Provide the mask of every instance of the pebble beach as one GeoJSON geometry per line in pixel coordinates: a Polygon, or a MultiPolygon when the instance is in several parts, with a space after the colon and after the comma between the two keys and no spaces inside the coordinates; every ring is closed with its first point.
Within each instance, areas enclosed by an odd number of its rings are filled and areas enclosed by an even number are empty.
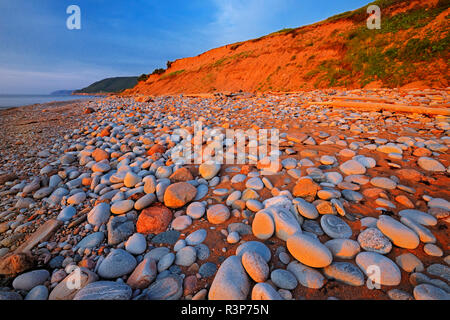
{"type": "Polygon", "coordinates": [[[115,96],[84,101],[52,103],[0,111],[0,300],[345,300],[356,299],[405,300],[448,300],[450,296],[449,216],[450,210],[450,125],[448,112],[449,90],[380,90],[330,90],[282,94],[236,94],[158,96],[145,98],[115,96]],[[172,151],[192,145],[198,140],[193,127],[200,121],[204,128],[218,128],[215,136],[200,136],[200,148],[232,146],[236,141],[224,138],[226,129],[278,130],[278,148],[267,153],[262,152],[263,138],[246,143],[246,150],[233,156],[246,160],[244,164],[216,162],[179,163],[172,151]],[[362,110],[329,104],[341,100],[403,105],[426,109],[425,113],[382,110],[362,110]],[[279,160],[274,167],[266,164],[274,157],[279,160]],[[252,146],[260,151],[256,156],[249,151],[252,146]],[[191,135],[180,137],[180,128],[191,135]],[[77,279],[77,286],[68,285],[77,279]]]}

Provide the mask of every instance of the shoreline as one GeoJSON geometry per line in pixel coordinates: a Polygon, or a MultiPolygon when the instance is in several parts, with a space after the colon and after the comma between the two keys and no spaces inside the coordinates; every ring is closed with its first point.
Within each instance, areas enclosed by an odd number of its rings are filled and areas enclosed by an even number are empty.
{"type": "Polygon", "coordinates": [[[12,109],[21,108],[31,107],[49,104],[62,103],[74,103],[92,100],[97,99],[102,97],[103,96],[99,96],[95,97],[91,98],[93,99],[85,98],[80,98],[74,97],[73,99],[69,100],[55,100],[47,102],[39,103],[40,102],[29,104],[27,104],[15,106],[0,106],[0,112],[3,111],[12,109]]]}

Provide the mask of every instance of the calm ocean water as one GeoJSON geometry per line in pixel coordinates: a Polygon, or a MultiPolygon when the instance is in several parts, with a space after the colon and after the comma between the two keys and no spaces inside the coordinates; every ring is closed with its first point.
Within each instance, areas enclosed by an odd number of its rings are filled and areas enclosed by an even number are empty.
{"type": "Polygon", "coordinates": [[[0,109],[8,108],[11,107],[15,107],[34,104],[41,103],[45,103],[57,101],[65,101],[83,99],[87,99],[98,98],[98,96],[83,96],[61,95],[0,95],[0,109]]]}

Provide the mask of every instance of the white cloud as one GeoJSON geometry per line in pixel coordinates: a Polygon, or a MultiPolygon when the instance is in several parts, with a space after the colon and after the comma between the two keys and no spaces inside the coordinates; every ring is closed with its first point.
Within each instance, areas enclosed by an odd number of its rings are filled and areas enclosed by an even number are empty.
{"type": "Polygon", "coordinates": [[[274,31],[274,24],[279,24],[279,14],[288,7],[290,0],[249,0],[245,1],[233,0],[215,0],[214,2],[217,8],[217,12],[215,16],[215,20],[208,26],[208,33],[216,38],[217,45],[224,45],[234,42],[246,40],[264,35],[274,31]]]}

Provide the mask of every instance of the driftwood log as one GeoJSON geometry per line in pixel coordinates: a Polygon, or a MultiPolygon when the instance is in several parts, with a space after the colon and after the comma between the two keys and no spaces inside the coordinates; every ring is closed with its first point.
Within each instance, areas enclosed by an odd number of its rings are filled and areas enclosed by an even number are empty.
{"type": "Polygon", "coordinates": [[[437,115],[450,116],[450,108],[441,108],[413,106],[403,105],[397,104],[375,103],[358,102],[336,101],[328,101],[326,102],[308,102],[309,105],[319,105],[337,107],[348,108],[367,111],[380,111],[382,110],[394,112],[400,112],[413,113],[433,115],[437,115]]]}

